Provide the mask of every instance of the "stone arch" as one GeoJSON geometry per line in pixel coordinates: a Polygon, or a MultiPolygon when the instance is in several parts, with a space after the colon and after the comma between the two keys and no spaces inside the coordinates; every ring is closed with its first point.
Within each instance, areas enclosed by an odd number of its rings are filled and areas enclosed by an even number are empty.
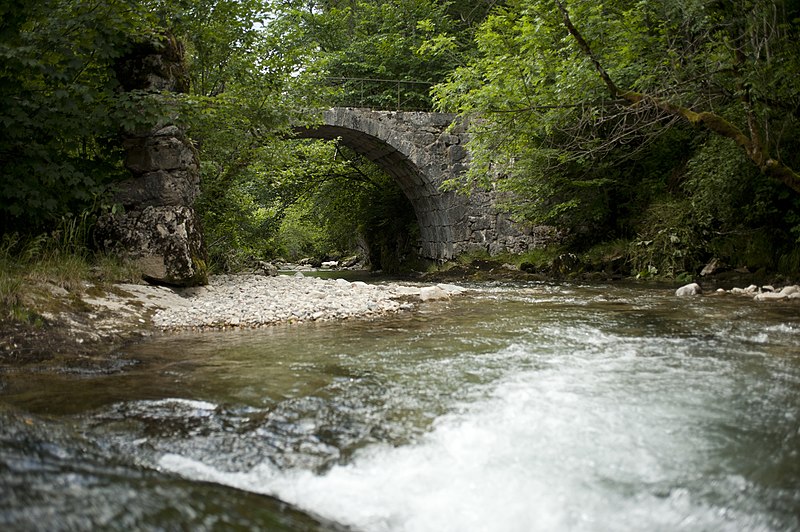
{"type": "Polygon", "coordinates": [[[373,111],[364,109],[334,108],[324,112],[322,123],[314,127],[295,128],[297,138],[336,139],[379,166],[398,183],[414,209],[420,227],[420,254],[425,257],[442,260],[452,258],[457,252],[455,242],[467,239],[467,219],[474,206],[467,197],[440,188],[445,180],[456,176],[466,168],[467,154],[463,144],[463,130],[459,132],[457,127],[450,128],[456,116],[442,113],[373,111]]]}
{"type": "MultiPolygon", "coordinates": [[[[506,214],[495,207],[496,193],[475,190],[468,196],[440,189],[445,181],[456,178],[467,169],[469,159],[465,124],[454,123],[456,116],[443,113],[375,111],[364,109],[335,108],[325,111],[318,126],[295,128],[297,138],[340,139],[344,143],[374,162],[395,178],[413,206],[420,228],[420,256],[444,261],[467,251],[479,250],[494,254],[504,251],[519,252],[544,245],[558,236],[552,228],[522,228],[511,222],[506,214]]],[[[197,154],[183,132],[176,125],[162,124],[152,130],[125,139],[126,163],[132,177],[120,184],[116,200],[126,206],[125,212],[106,216],[98,222],[97,239],[103,248],[120,251],[139,260],[148,279],[154,282],[178,285],[202,284],[206,282],[205,251],[202,232],[193,208],[199,182],[197,154]]],[[[144,51],[157,57],[160,52],[154,49],[144,51]]],[[[159,76],[149,76],[147,80],[160,80],[159,76]]]]}

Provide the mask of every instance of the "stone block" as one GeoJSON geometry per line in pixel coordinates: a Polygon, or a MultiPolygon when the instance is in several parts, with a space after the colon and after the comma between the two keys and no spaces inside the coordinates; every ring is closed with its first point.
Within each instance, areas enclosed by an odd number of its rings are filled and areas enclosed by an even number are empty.
{"type": "Polygon", "coordinates": [[[160,128],[153,132],[151,136],[160,137],[174,137],[180,139],[184,139],[185,137],[184,132],[178,126],[170,124],[160,128]]]}
{"type": "Polygon", "coordinates": [[[488,251],[487,245],[481,243],[471,242],[466,242],[455,246],[454,252],[455,254],[470,253],[478,253],[488,251]]]}
{"type": "Polygon", "coordinates": [[[470,237],[470,242],[475,243],[482,244],[486,244],[487,240],[486,232],[482,230],[473,230],[470,237]]]}
{"type": "Polygon", "coordinates": [[[133,174],[140,174],[162,170],[185,169],[197,164],[194,151],[188,142],[175,137],[136,137],[127,139],[123,143],[126,153],[125,165],[133,174]]]}
{"type": "Polygon", "coordinates": [[[456,177],[460,175],[468,170],[468,165],[461,163],[454,163],[449,169],[449,173],[452,177],[456,177]]]}
{"type": "Polygon", "coordinates": [[[420,255],[426,258],[436,258],[435,248],[435,244],[430,241],[422,241],[420,247],[420,255]]]}
{"type": "Polygon", "coordinates": [[[133,177],[119,183],[114,197],[116,201],[127,207],[135,207],[142,208],[148,206],[183,206],[192,205],[199,192],[199,178],[196,172],[182,171],[154,171],[138,177],[133,177]]]}
{"type": "Polygon", "coordinates": [[[492,227],[492,223],[489,217],[485,216],[468,216],[467,219],[472,230],[488,230],[492,227]]]}
{"type": "Polygon", "coordinates": [[[468,214],[471,210],[465,204],[461,203],[457,203],[448,209],[448,215],[450,220],[454,222],[465,221],[468,219],[468,214]]]}
{"type": "MultiPolygon", "coordinates": [[[[447,148],[447,156],[449,161],[454,164],[463,161],[467,158],[467,152],[464,146],[458,145],[452,145],[447,148]]],[[[453,171],[459,173],[458,168],[457,170],[454,166],[453,171]]]]}
{"type": "Polygon", "coordinates": [[[151,206],[138,210],[132,210],[114,215],[107,215],[98,220],[95,235],[95,239],[103,249],[121,254],[137,261],[142,268],[145,279],[151,282],[179,286],[193,286],[207,283],[206,258],[202,235],[194,210],[185,206],[151,206]]]}
{"type": "Polygon", "coordinates": [[[471,238],[472,231],[466,223],[457,223],[452,226],[451,233],[452,239],[457,242],[460,241],[467,241],[471,238]]]}
{"type": "Polygon", "coordinates": [[[492,242],[488,244],[488,252],[490,256],[495,256],[508,251],[512,251],[504,244],[497,242],[492,242]]]}
{"type": "Polygon", "coordinates": [[[444,133],[439,136],[438,141],[446,146],[457,145],[461,145],[461,136],[448,133],[444,133]]]}
{"type": "Polygon", "coordinates": [[[436,141],[436,137],[431,133],[423,132],[419,133],[419,131],[413,138],[414,143],[421,146],[427,146],[434,143],[436,141]]]}

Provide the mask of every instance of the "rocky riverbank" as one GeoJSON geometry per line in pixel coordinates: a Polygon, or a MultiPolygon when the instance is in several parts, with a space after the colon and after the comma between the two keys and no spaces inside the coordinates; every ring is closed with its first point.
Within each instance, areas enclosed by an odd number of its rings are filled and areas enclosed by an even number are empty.
{"type": "MultiPolygon", "coordinates": [[[[112,371],[121,345],[140,338],[167,331],[266,327],[283,324],[351,319],[372,319],[392,313],[407,311],[424,302],[450,298],[465,291],[461,287],[428,279],[426,283],[388,282],[378,284],[340,279],[324,279],[297,272],[293,274],[272,276],[257,274],[223,275],[211,277],[209,285],[203,287],[179,288],[133,284],[96,285],[88,283],[80,290],[70,292],[52,285],[32,287],[26,304],[41,318],[37,325],[0,320],[0,372],[24,369],[35,371],[112,371]]],[[[800,286],[792,285],[776,288],[767,285],[727,290],[688,285],[677,290],[675,295],[742,295],[760,301],[800,300],[800,286]]]]}
{"type": "MultiPolygon", "coordinates": [[[[750,297],[757,301],[771,301],[794,300],[800,301],[800,285],[788,285],[777,288],[771,285],[766,285],[760,286],[754,285],[750,285],[745,288],[735,287],[729,290],[718,288],[711,293],[717,294],[731,294],[750,297]]],[[[679,288],[675,291],[675,295],[680,297],[701,295],[705,292],[702,287],[697,283],[690,283],[679,288]]]]}
{"type": "Polygon", "coordinates": [[[323,279],[299,274],[291,276],[227,275],[213,277],[208,286],[180,290],[183,299],[155,312],[151,319],[155,326],[163,330],[241,327],[258,327],[284,323],[338,320],[352,318],[370,318],[413,308],[417,302],[448,298],[465,290],[461,287],[445,284],[422,286],[394,283],[370,284],[360,281],[350,282],[344,279],[323,279]]]}
{"type": "Polygon", "coordinates": [[[116,284],[103,287],[87,283],[79,293],[48,285],[38,287],[29,294],[27,305],[40,316],[41,323],[34,325],[0,321],[0,370],[26,366],[30,369],[65,371],[113,371],[113,353],[125,342],[152,335],[160,331],[247,328],[304,322],[375,318],[388,314],[409,310],[426,301],[446,299],[463,292],[463,288],[450,284],[380,283],[350,282],[343,279],[324,279],[298,274],[273,276],[253,274],[213,276],[206,287],[178,288],[133,284],[116,284]]]}

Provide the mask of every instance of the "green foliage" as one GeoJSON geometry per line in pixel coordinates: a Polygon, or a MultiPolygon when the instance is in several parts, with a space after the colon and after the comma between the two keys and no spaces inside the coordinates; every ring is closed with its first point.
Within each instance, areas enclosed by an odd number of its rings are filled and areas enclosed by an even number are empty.
{"type": "Polygon", "coordinates": [[[694,154],[687,164],[686,180],[683,184],[683,188],[691,199],[692,208],[698,225],[708,230],[723,232],[732,231],[741,226],[756,226],[770,222],[779,214],[777,204],[772,201],[781,193],[777,185],[764,178],[755,168],[748,164],[744,154],[733,145],[717,137],[709,137],[694,154]]]}
{"type": "MultiPolygon", "coordinates": [[[[482,114],[485,119],[476,130],[475,152],[494,151],[512,158],[533,150],[556,150],[543,158],[553,167],[568,161],[598,161],[613,151],[637,148],[660,130],[659,124],[665,117],[645,109],[631,109],[615,100],[584,51],[569,34],[554,0],[512,1],[491,13],[477,34],[478,56],[465,66],[454,71],[447,82],[435,89],[440,108],[482,114]]],[[[674,98],[677,103],[739,104],[728,67],[735,59],[731,53],[727,36],[717,28],[739,20],[740,13],[693,3],[664,0],[656,2],[567,2],[567,9],[598,60],[618,86],[674,98]],[[707,89],[709,84],[722,86],[729,90],[728,96],[707,89]],[[709,68],[716,63],[720,70],[709,68]]],[[[778,78],[785,81],[789,72],[797,73],[796,44],[787,44],[778,28],[764,38],[760,57],[754,52],[753,64],[774,68],[782,64],[778,78]],[[782,57],[762,61],[766,48],[773,50],[782,57]]],[[[758,32],[759,16],[766,17],[779,2],[758,2],[747,12],[752,21],[742,32],[758,32]]],[[[792,109],[797,96],[788,89],[773,104],[792,109]]],[[[768,90],[766,79],[753,73],[748,82],[768,90]]],[[[765,94],[755,99],[758,104],[770,108],[765,94]]],[[[473,178],[486,173],[480,164],[473,178]]]]}
{"type": "Polygon", "coordinates": [[[606,268],[610,265],[617,265],[619,269],[626,270],[629,262],[630,243],[627,239],[618,238],[616,239],[602,242],[597,244],[586,250],[582,257],[584,261],[595,269],[601,269],[606,268]]]}
{"type": "Polygon", "coordinates": [[[686,201],[665,198],[660,201],[654,201],[643,214],[637,226],[642,229],[636,240],[631,244],[630,253],[631,267],[639,278],[660,277],[674,277],[681,272],[694,271],[703,266],[702,258],[707,244],[702,235],[696,231],[690,219],[692,211],[686,201]]]}
{"type": "Polygon", "coordinates": [[[307,205],[296,204],[287,211],[275,239],[278,256],[291,261],[296,261],[306,258],[314,258],[319,260],[340,254],[326,230],[320,216],[307,205]]]}
{"type": "Polygon", "coordinates": [[[201,196],[195,206],[203,220],[211,270],[234,270],[242,268],[255,258],[266,258],[275,254],[273,239],[286,210],[309,188],[308,175],[293,168],[302,165],[294,159],[305,155],[286,144],[291,125],[305,123],[304,107],[319,107],[315,86],[309,81],[314,70],[304,67],[313,51],[305,47],[295,28],[276,16],[268,1],[198,0],[181,4],[173,4],[165,17],[174,21],[173,30],[186,45],[191,91],[181,98],[181,115],[198,150],[201,164],[201,196]]]}
{"type": "Polygon", "coordinates": [[[778,268],[779,257],[784,257],[781,270],[786,272],[796,249],[796,238],[793,233],[795,213],[800,212],[800,199],[780,185],[761,174],[747,162],[740,150],[716,137],[709,137],[694,154],[687,164],[686,180],[682,185],[691,203],[690,213],[695,231],[706,239],[708,252],[735,267],[747,267],[754,271],[760,268],[778,268]]]}
{"type": "MultiPolygon", "coordinates": [[[[280,255],[291,258],[361,252],[377,267],[392,269],[414,252],[414,213],[393,181],[354,155],[332,143],[287,141],[289,124],[312,119],[297,112],[305,108],[320,108],[341,92],[367,97],[367,105],[394,107],[398,99],[398,84],[368,81],[374,79],[441,80],[456,59],[457,51],[467,45],[462,32],[449,53],[424,48],[429,39],[474,25],[474,20],[457,21],[458,7],[426,0],[319,2],[312,5],[302,1],[275,2],[206,0],[182,9],[176,31],[186,41],[193,87],[184,112],[200,152],[202,196],[197,205],[203,217],[212,269],[237,269],[255,258],[265,259],[280,255]],[[270,9],[269,20],[263,25],[257,24],[270,9]],[[330,77],[360,79],[334,81],[330,77]]],[[[412,107],[429,105],[428,85],[423,83],[400,84],[400,101],[412,107]]],[[[466,5],[461,8],[476,16],[482,9],[466,5]]]]}
{"type": "Polygon", "coordinates": [[[733,262],[753,262],[753,256],[783,254],[800,232],[796,194],[761,174],[752,151],[760,149],[794,168],[800,167],[798,116],[800,68],[797,28],[792,22],[800,15],[796,4],[779,0],[758,0],[743,3],[660,0],[652,2],[560,0],[510,0],[492,10],[475,33],[476,53],[433,90],[438,109],[458,112],[471,121],[471,167],[462,180],[447,185],[454,188],[490,187],[514,193],[506,207],[518,218],[536,223],[554,224],[571,231],[574,246],[587,247],[603,239],[633,239],[630,255],[634,268],[646,275],[675,275],[698,268],[728,235],[746,236],[769,226],[774,230],[764,247],[740,246],[726,255],[733,262]],[[712,111],[746,133],[750,152],[728,139],[693,130],[678,114],[669,112],[669,105],[712,111]],[[646,95],[637,105],[618,96],[628,89],[646,95]],[[580,42],[564,21],[562,5],[585,42],[580,42]]]}
{"type": "MultiPolygon", "coordinates": [[[[227,188],[206,188],[198,204],[203,216],[212,270],[235,270],[250,265],[253,259],[267,260],[278,257],[290,260],[305,258],[323,259],[359,254],[376,268],[393,269],[412,255],[416,244],[416,221],[413,210],[397,184],[374,165],[334,142],[278,140],[263,148],[262,158],[237,173],[227,188]]],[[[204,186],[211,187],[215,181],[206,181],[204,186]]]]}
{"type": "Polygon", "coordinates": [[[277,254],[292,260],[305,257],[322,258],[336,258],[348,255],[359,255],[374,269],[396,272],[414,258],[418,234],[415,215],[410,204],[396,183],[378,168],[349,150],[333,143],[305,142],[306,149],[329,150],[331,155],[330,166],[324,174],[319,174],[320,168],[312,168],[312,184],[288,211],[276,239],[277,254]]]}
{"type": "Polygon", "coordinates": [[[465,49],[471,47],[468,29],[475,19],[458,20],[458,16],[466,12],[473,17],[484,11],[480,6],[464,6],[454,7],[456,3],[427,0],[364,0],[315,2],[313,6],[303,0],[285,1],[280,17],[286,25],[294,28],[292,34],[316,52],[314,61],[306,66],[326,76],[339,93],[334,101],[356,106],[381,108],[424,109],[430,108],[429,85],[421,83],[387,83],[379,80],[402,80],[408,82],[439,82],[460,61],[465,49]]]}
{"type": "Polygon", "coordinates": [[[151,33],[147,8],[141,2],[130,0],[99,2],[95,0],[37,0],[24,2],[6,1],[0,4],[0,114],[0,215],[4,227],[36,231],[46,228],[67,213],[79,211],[105,192],[109,183],[123,175],[120,151],[116,139],[122,125],[133,129],[151,117],[133,111],[140,94],[119,94],[113,69],[114,61],[125,53],[130,42],[148,38],[151,33]]]}
{"type": "MultiPolygon", "coordinates": [[[[800,34],[800,7],[790,0],[753,0],[738,2],[609,0],[507,0],[503,2],[412,0],[0,0],[0,224],[4,235],[22,234],[13,256],[24,264],[50,256],[91,258],[84,243],[96,213],[107,208],[107,195],[116,180],[125,177],[119,133],[137,130],[177,114],[200,152],[202,196],[197,204],[208,242],[212,269],[238,268],[253,258],[335,255],[360,249],[377,268],[394,269],[413,253],[416,242],[413,211],[393,181],[362,159],[332,143],[291,141],[291,126],[315,121],[312,110],[342,100],[377,107],[436,108],[459,113],[471,122],[471,167],[464,180],[447,184],[467,191],[478,185],[510,194],[506,207],[519,220],[569,229],[573,248],[588,249],[603,241],[632,242],[627,252],[631,265],[644,275],[678,275],[695,270],[713,255],[734,266],[794,268],[800,236],[800,198],[783,184],[764,175],[759,153],[792,168],[800,168],[800,34]],[[120,90],[114,64],[138,43],[155,41],[167,30],[185,43],[191,91],[171,98],[120,90]],[[713,113],[747,138],[737,143],[696,129],[669,112],[669,105],[713,113]],[[586,43],[580,43],[564,24],[562,4],[586,43]],[[620,95],[628,90],[646,95],[636,106],[620,95]]],[[[5,279],[2,291],[13,301],[17,282],[5,279]]]]}

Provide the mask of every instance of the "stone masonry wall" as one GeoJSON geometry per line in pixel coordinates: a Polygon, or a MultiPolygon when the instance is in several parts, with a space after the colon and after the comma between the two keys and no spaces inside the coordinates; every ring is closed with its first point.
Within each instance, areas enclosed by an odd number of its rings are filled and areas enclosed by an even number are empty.
{"type": "Polygon", "coordinates": [[[470,158],[466,145],[468,139],[466,124],[455,122],[456,115],[442,113],[374,111],[366,109],[334,108],[324,112],[323,125],[297,131],[299,137],[335,139],[340,137],[342,142],[376,163],[396,179],[414,207],[419,222],[421,235],[420,254],[429,258],[446,260],[465,252],[480,250],[494,255],[506,251],[518,253],[544,245],[553,240],[555,235],[551,228],[525,228],[511,221],[508,216],[497,208],[494,193],[474,189],[469,195],[441,190],[441,185],[448,180],[458,178],[468,167],[470,158]]]}
{"type": "MultiPolygon", "coordinates": [[[[199,192],[199,167],[195,150],[180,128],[174,124],[162,123],[147,131],[129,135],[123,140],[126,156],[125,163],[132,177],[118,184],[115,200],[124,207],[124,212],[106,216],[98,222],[97,239],[103,248],[125,255],[138,262],[146,279],[152,282],[184,286],[206,284],[205,252],[201,228],[192,205],[199,192]]],[[[180,92],[186,88],[181,46],[173,39],[166,36],[160,46],[147,43],[138,46],[118,63],[117,75],[125,90],[143,90],[155,93],[166,91],[180,92]]]]}

